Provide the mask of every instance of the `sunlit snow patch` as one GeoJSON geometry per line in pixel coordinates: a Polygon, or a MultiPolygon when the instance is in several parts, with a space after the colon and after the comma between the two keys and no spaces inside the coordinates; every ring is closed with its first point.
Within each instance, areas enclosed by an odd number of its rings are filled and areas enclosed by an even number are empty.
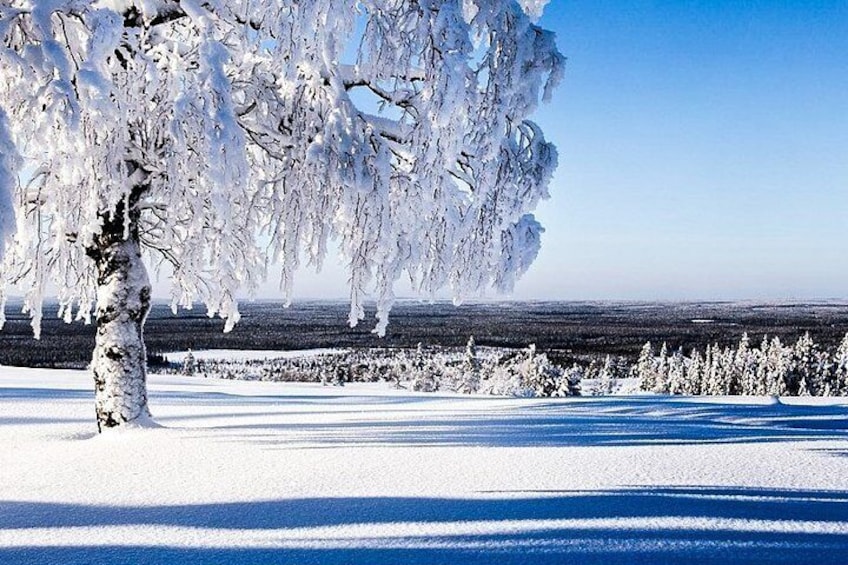
{"type": "MultiPolygon", "coordinates": [[[[346,349],[330,348],[318,348],[314,349],[294,350],[236,350],[222,349],[191,351],[192,356],[197,360],[230,360],[235,361],[281,359],[290,359],[323,355],[332,355],[344,353],[346,349]]],[[[166,359],[171,362],[182,362],[188,354],[188,351],[165,353],[166,359]]]]}

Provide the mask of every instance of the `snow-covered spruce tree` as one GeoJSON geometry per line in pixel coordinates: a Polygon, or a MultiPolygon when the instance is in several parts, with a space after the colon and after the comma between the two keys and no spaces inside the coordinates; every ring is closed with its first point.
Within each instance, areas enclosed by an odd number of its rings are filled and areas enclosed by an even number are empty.
{"type": "Polygon", "coordinates": [[[273,261],[282,264],[281,291],[290,298],[294,271],[304,261],[319,268],[331,242],[336,241],[349,270],[352,325],[364,318],[363,297],[372,283],[377,300],[378,333],[385,332],[395,281],[405,273],[423,294],[449,286],[457,299],[491,285],[506,291],[536,256],[541,228],[529,213],[544,196],[557,152],[527,117],[558,80],[563,64],[552,34],[533,24],[546,0],[214,0],[5,0],[0,7],[0,241],[6,245],[0,277],[24,289],[36,336],[40,333],[42,297],[48,285],[57,288],[61,316],[67,321],[95,318],[98,327],[93,362],[98,426],[111,427],[148,417],[143,327],[151,292],[143,253],[170,275],[174,308],[204,301],[210,316],[221,315],[227,331],[239,320],[236,291],[253,292],[273,261]]]}
{"type": "Polygon", "coordinates": [[[596,396],[607,396],[613,393],[617,376],[615,366],[610,355],[606,355],[603,365],[602,365],[595,378],[595,384],[591,393],[596,396]]]}
{"type": "Polygon", "coordinates": [[[734,376],[733,381],[738,385],[731,394],[752,394],[756,387],[755,385],[757,360],[758,351],[751,350],[749,335],[745,332],[742,336],[734,354],[733,367],[734,376]]]}
{"type": "Polygon", "coordinates": [[[667,343],[663,341],[656,363],[652,391],[661,394],[668,393],[668,378],[669,360],[667,343]]]}
{"type": "Polygon", "coordinates": [[[756,360],[755,371],[755,375],[752,381],[751,387],[747,393],[748,395],[763,396],[767,394],[767,387],[769,376],[769,364],[768,360],[770,355],[771,342],[768,335],[763,335],[759,347],[755,348],[755,356],[756,360]]]}
{"type": "Polygon", "coordinates": [[[813,371],[816,378],[816,383],[817,395],[822,396],[833,396],[837,395],[837,388],[835,380],[835,351],[833,355],[828,350],[817,350],[813,361],[814,365],[813,371]]]}
{"type": "Polygon", "coordinates": [[[734,351],[729,348],[722,348],[717,343],[709,347],[708,345],[707,356],[708,362],[704,369],[704,377],[702,394],[709,395],[726,395],[730,394],[731,386],[731,373],[734,356],[734,351]]]}
{"type": "Polygon", "coordinates": [[[809,332],[805,332],[796,342],[792,349],[790,367],[787,377],[787,393],[791,395],[806,396],[821,395],[823,387],[821,367],[819,363],[820,353],[809,332]]]}
{"type": "Polygon", "coordinates": [[[792,352],[790,348],[784,346],[778,337],[773,337],[769,343],[767,351],[764,355],[763,359],[764,371],[764,377],[763,382],[764,394],[777,397],[789,394],[787,383],[792,366],[792,352]]]}
{"type": "Polygon", "coordinates": [[[432,356],[428,356],[424,351],[423,344],[419,341],[411,364],[410,377],[412,390],[422,392],[436,392],[439,388],[439,378],[433,365],[432,356]]]}
{"type": "Polygon", "coordinates": [[[564,373],[561,367],[551,363],[546,353],[538,353],[535,344],[531,344],[525,352],[525,358],[519,365],[519,371],[521,375],[522,385],[525,389],[531,391],[533,396],[540,397],[550,397],[559,395],[564,389],[563,385],[564,373]]]}
{"type": "Polygon", "coordinates": [[[692,395],[702,395],[701,386],[703,380],[704,360],[700,352],[696,350],[693,350],[686,366],[686,373],[683,394],[692,395]]]}
{"type": "Polygon", "coordinates": [[[686,362],[682,347],[676,350],[669,359],[668,370],[667,393],[674,395],[678,395],[685,394],[687,389],[686,382],[686,362]]]}
{"type": "Polygon", "coordinates": [[[481,374],[481,362],[478,356],[476,345],[473,335],[471,335],[467,343],[461,366],[459,368],[459,376],[456,388],[456,392],[467,393],[476,393],[480,386],[481,374]]]}
{"type": "Polygon", "coordinates": [[[484,377],[478,390],[484,394],[527,397],[533,396],[533,391],[527,388],[523,380],[523,365],[529,353],[529,348],[526,350],[513,352],[499,358],[491,369],[484,377]]]}
{"type": "Polygon", "coordinates": [[[717,378],[718,388],[716,394],[723,395],[729,395],[734,394],[734,390],[738,389],[738,381],[735,380],[733,370],[735,350],[729,347],[720,348],[720,354],[718,357],[719,362],[717,372],[717,378]]]}
{"type": "Polygon", "coordinates": [[[833,362],[834,365],[833,370],[833,395],[848,396],[848,333],[846,333],[836,351],[833,362]]]}
{"type": "Polygon", "coordinates": [[[640,379],[640,386],[643,391],[653,391],[656,379],[657,365],[657,360],[655,356],[651,342],[649,341],[645,343],[640,352],[635,368],[634,376],[640,379]]]}
{"type": "Polygon", "coordinates": [[[194,376],[197,371],[197,363],[195,358],[190,348],[183,361],[181,369],[181,374],[185,376],[194,376]]]}
{"type": "Polygon", "coordinates": [[[581,395],[581,382],[585,376],[585,369],[576,363],[573,363],[571,367],[563,371],[558,389],[554,392],[553,396],[558,397],[577,396],[581,395]]]}

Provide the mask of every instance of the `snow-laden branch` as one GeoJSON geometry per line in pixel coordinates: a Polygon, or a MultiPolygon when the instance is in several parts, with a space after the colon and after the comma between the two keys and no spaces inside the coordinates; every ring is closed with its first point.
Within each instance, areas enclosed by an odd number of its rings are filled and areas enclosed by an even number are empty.
{"type": "Polygon", "coordinates": [[[5,247],[15,231],[15,217],[13,197],[17,183],[17,176],[20,165],[20,158],[9,133],[8,119],[5,112],[0,108],[0,260],[2,260],[5,247]]]}
{"type": "MultiPolygon", "coordinates": [[[[146,252],[161,256],[172,268],[174,307],[200,300],[231,324],[239,318],[235,295],[257,288],[271,262],[282,263],[282,293],[290,298],[294,274],[301,264],[321,265],[331,244],[337,244],[350,272],[351,324],[364,316],[363,300],[372,291],[378,300],[378,332],[384,332],[396,280],[405,275],[425,294],[449,286],[458,299],[492,285],[507,289],[537,253],[541,229],[529,214],[546,192],[557,154],[527,117],[558,80],[564,63],[551,34],[532,23],[546,2],[539,0],[312,0],[306,3],[271,0],[49,0],[9,0],[0,9],[0,97],[8,114],[8,140],[22,156],[23,170],[40,172],[23,183],[0,182],[0,208],[10,189],[18,229],[0,267],[3,280],[18,280],[29,289],[29,304],[37,319],[43,289],[52,284],[59,290],[64,315],[86,318],[93,307],[95,276],[86,252],[95,244],[106,220],[123,210],[128,234],[130,196],[137,195],[139,239],[146,252]],[[357,90],[366,90],[377,103],[364,102],[357,90]]],[[[0,177],[14,179],[13,168],[0,177]]]]}

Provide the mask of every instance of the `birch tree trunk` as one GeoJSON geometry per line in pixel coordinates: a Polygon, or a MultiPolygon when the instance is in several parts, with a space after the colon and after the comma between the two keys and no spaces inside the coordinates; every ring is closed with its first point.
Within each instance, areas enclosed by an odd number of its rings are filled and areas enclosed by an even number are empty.
{"type": "Polygon", "coordinates": [[[139,218],[138,200],[146,187],[137,187],[131,194],[128,202],[120,204],[112,213],[102,215],[102,230],[86,253],[95,261],[97,270],[96,341],[91,365],[95,384],[96,417],[99,431],[131,422],[144,423],[150,416],[147,404],[146,369],[146,352],[143,340],[143,326],[150,307],[151,290],[146,268],[141,259],[138,222],[139,218]]]}

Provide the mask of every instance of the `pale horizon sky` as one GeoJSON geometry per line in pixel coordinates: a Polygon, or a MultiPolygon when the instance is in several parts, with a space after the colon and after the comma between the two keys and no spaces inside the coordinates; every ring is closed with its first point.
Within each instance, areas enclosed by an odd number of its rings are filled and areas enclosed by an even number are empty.
{"type": "MultiPolygon", "coordinates": [[[[848,297],[848,239],[844,234],[848,203],[848,3],[833,1],[672,1],[552,0],[539,23],[557,33],[559,47],[568,59],[565,80],[550,101],[533,116],[560,151],[560,165],[551,185],[552,199],[542,203],[536,213],[546,229],[539,257],[511,296],[517,299],[623,299],[642,300],[731,299],[780,300],[848,297]]],[[[295,286],[295,298],[344,298],[346,274],[330,260],[321,275],[302,271],[295,286]]],[[[275,297],[276,284],[272,279],[259,296],[275,297]]],[[[398,295],[410,295],[400,284],[398,295]]]]}
{"type": "Polygon", "coordinates": [[[538,262],[517,289],[516,296],[544,295],[559,298],[687,299],[797,299],[846,297],[848,244],[844,229],[848,206],[848,2],[709,1],[633,2],[552,0],[541,23],[557,32],[560,48],[569,59],[565,81],[552,103],[539,111],[536,118],[561,151],[560,167],[552,185],[552,199],[539,208],[539,216],[548,230],[538,262]]]}

